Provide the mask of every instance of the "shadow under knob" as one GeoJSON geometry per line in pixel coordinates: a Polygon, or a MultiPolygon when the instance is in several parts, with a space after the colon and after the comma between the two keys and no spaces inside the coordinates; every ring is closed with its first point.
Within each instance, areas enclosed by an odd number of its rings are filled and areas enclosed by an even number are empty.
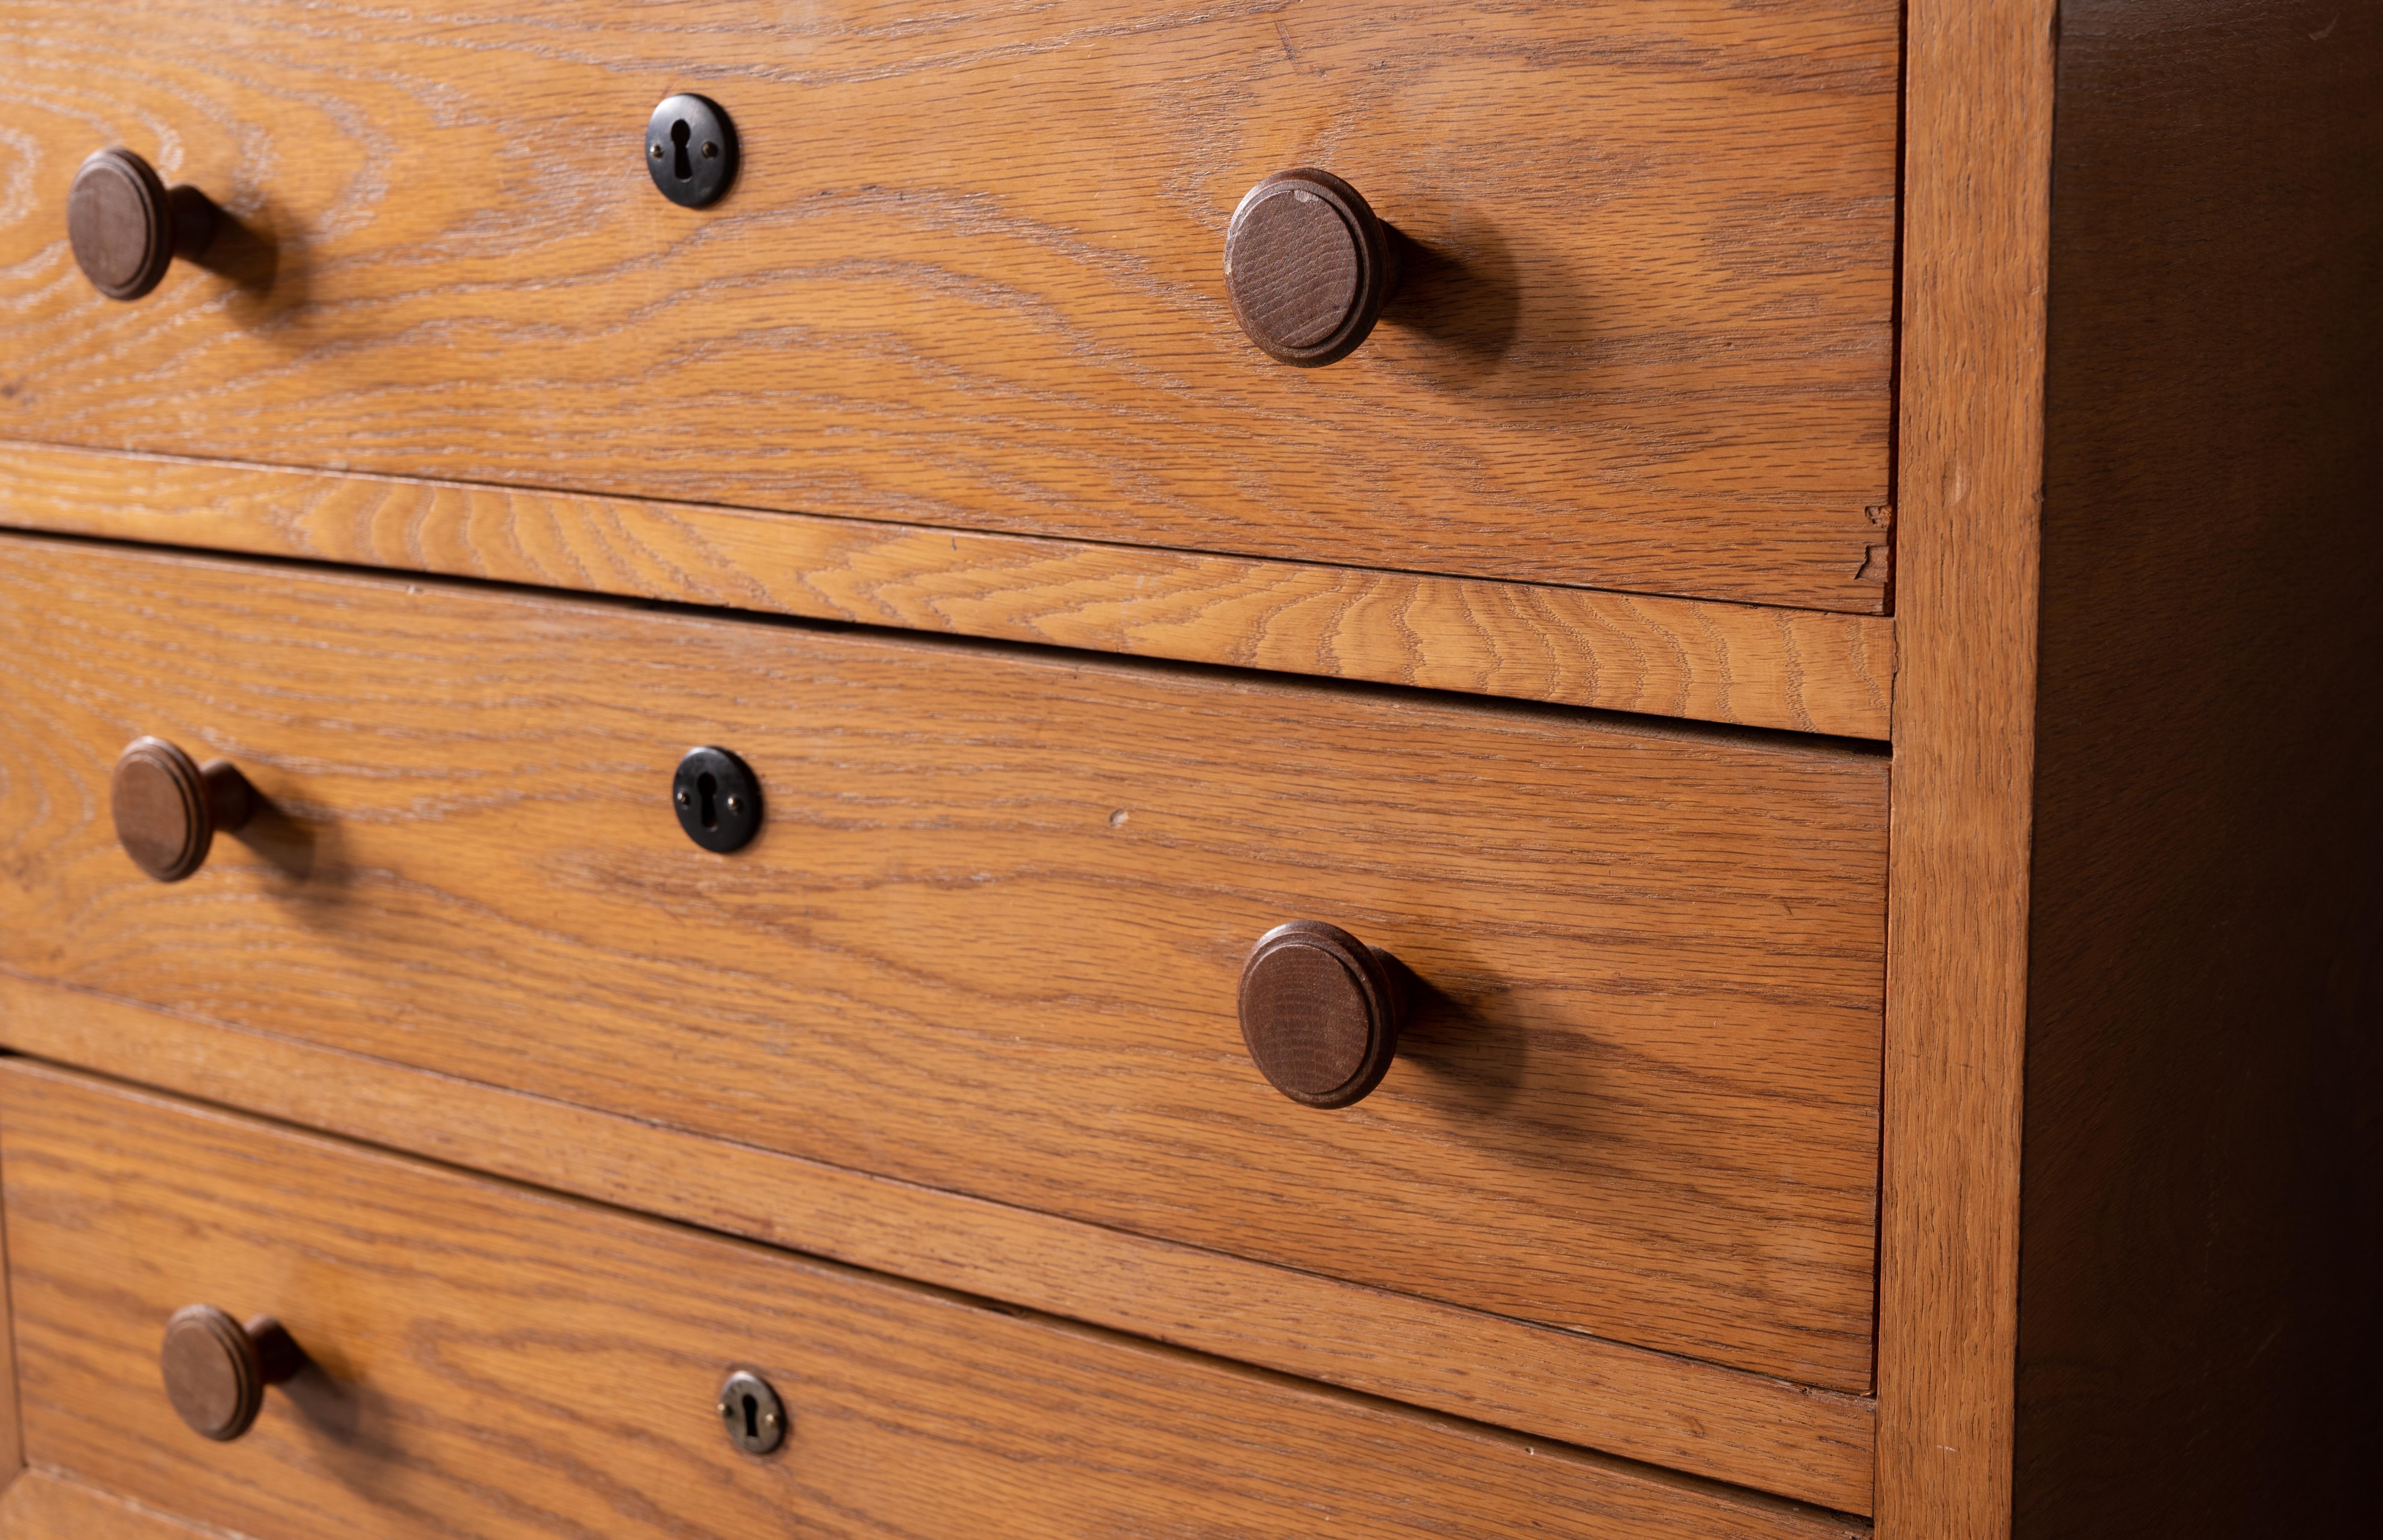
{"type": "Polygon", "coordinates": [[[1225,260],[1228,296],[1238,323],[1253,342],[1276,360],[1303,368],[1339,362],[1365,339],[1398,284],[1399,241],[1352,186],[1326,171],[1303,167],[1269,176],[1251,190],[1237,206],[1227,230],[1225,260]]]}
{"type": "Polygon", "coordinates": [[[113,771],[111,789],[112,813],[119,843],[137,866],[158,881],[176,881],[193,874],[205,862],[216,832],[232,832],[244,826],[253,811],[254,795],[245,778],[228,762],[217,760],[202,767],[172,743],[144,735],[125,748],[113,771]]]}
{"type": "Polygon", "coordinates": [[[110,298],[128,301],[141,298],[156,287],[175,256],[195,257],[211,242],[217,219],[215,205],[194,188],[178,187],[169,191],[144,158],[128,150],[112,147],[94,153],[82,163],[68,191],[68,238],[77,264],[94,287],[110,298]]]}
{"type": "Polygon", "coordinates": [[[1340,1108],[1357,1102],[1377,1087],[1394,1057],[1405,1004],[1396,962],[1339,928],[1317,921],[1297,920],[1275,928],[1260,939],[1243,966],[1239,993],[1240,1022],[1249,1053],[1270,1084],[1295,1102],[1321,1108],[1340,1108]]]}
{"type": "Polygon", "coordinates": [[[169,1320],[161,1350],[161,1369],[168,1398],[184,1422],[201,1435],[221,1442],[237,1438],[249,1429],[261,1409],[265,1386],[290,1379],[303,1365],[303,1354],[283,1327],[270,1316],[258,1315],[243,1325],[227,1312],[212,1305],[195,1304],[178,1310],[169,1320]]]}

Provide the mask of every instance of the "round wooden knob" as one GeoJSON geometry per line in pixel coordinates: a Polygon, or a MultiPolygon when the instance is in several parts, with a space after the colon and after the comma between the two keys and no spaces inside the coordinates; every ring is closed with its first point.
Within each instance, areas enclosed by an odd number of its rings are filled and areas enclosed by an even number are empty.
{"type": "Polygon", "coordinates": [[[253,808],[253,794],[242,774],[227,761],[216,760],[201,767],[174,744],[144,735],[125,748],[112,773],[111,807],[119,843],[137,866],[158,881],[177,881],[196,872],[207,858],[215,833],[235,832],[246,823],[253,808]]]}
{"type": "Polygon", "coordinates": [[[303,1364],[303,1355],[286,1331],[270,1316],[259,1315],[243,1325],[225,1312],[212,1305],[195,1304],[178,1310],[168,1321],[161,1351],[161,1368],[167,1397],[185,1423],[210,1440],[227,1441],[240,1437],[253,1424],[262,1406],[265,1387],[290,1379],[303,1364]]]}
{"type": "Polygon", "coordinates": [[[89,280],[105,296],[127,301],[137,299],[155,289],[175,255],[193,256],[204,251],[215,233],[216,209],[198,190],[182,186],[169,191],[145,159],[129,150],[111,148],[94,153],[81,164],[70,187],[68,203],[68,236],[76,261],[89,280]]]}
{"type": "Polygon", "coordinates": [[[1278,926],[1262,937],[1244,963],[1238,997],[1244,1042],[1260,1070],[1274,1087],[1297,1103],[1327,1109],[1347,1106],[1364,1097],[1382,1080],[1395,1053],[1405,1003],[1394,963],[1339,927],[1301,919],[1278,926]]]}
{"type": "Polygon", "coordinates": [[[1236,208],[1227,230],[1225,259],[1228,295],[1240,326],[1259,348],[1280,362],[1302,367],[1322,366],[1340,360],[1365,339],[1398,282],[1397,234],[1377,219],[1364,199],[1350,184],[1323,170],[1302,168],[1271,175],[1250,191],[1236,208]]]}

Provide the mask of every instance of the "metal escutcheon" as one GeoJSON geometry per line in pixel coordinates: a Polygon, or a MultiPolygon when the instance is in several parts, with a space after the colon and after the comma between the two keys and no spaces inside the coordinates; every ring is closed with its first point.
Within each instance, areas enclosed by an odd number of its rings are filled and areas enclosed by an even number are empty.
{"type": "Polygon", "coordinates": [[[767,1455],[779,1448],[786,1435],[788,1420],[781,1399],[766,1381],[747,1371],[732,1372],[721,1388],[717,1410],[729,1438],[737,1449],[751,1455],[767,1455]]]}
{"type": "Polygon", "coordinates": [[[701,848],[718,853],[732,853],[748,844],[759,831],[762,810],[759,781],[740,758],[721,747],[704,746],[692,749],[683,758],[674,772],[672,794],[673,809],[684,832],[701,848]]]}
{"type": "Polygon", "coordinates": [[[733,124],[718,105],[699,95],[683,93],[670,96],[658,105],[649,119],[644,142],[648,167],[655,185],[670,201],[686,207],[703,207],[721,198],[735,177],[738,146],[733,124]]]}

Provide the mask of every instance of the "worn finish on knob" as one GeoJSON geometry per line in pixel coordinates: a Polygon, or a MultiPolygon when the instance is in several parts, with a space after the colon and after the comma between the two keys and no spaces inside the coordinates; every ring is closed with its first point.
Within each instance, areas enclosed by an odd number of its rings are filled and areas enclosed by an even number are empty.
{"type": "Polygon", "coordinates": [[[216,223],[215,206],[193,188],[167,189],[144,158],[126,149],[111,148],[95,153],[82,163],[69,190],[67,210],[69,241],[78,265],[95,288],[111,298],[130,301],[154,290],[176,255],[195,256],[211,241],[216,223]]]}
{"type": "Polygon", "coordinates": [[[1303,1104],[1327,1108],[1348,1106],[1378,1086],[1394,1055],[1405,1004],[1395,964],[1340,928],[1301,919],[1278,926],[1261,938],[1244,964],[1239,993],[1240,1018],[1245,1044],[1261,1072],[1280,1092],[1303,1104]]]}
{"type": "Polygon", "coordinates": [[[1340,361],[1366,339],[1398,282],[1398,240],[1352,186],[1327,172],[1304,167],[1267,177],[1243,196],[1228,227],[1225,259],[1228,295],[1240,326],[1258,347],[1278,361],[1304,368],[1340,361]]]}
{"type": "Polygon", "coordinates": [[[213,1305],[194,1304],[177,1311],[168,1323],[161,1350],[161,1369],[167,1396],[178,1413],[192,1430],[212,1440],[229,1441],[248,1431],[261,1409],[265,1386],[289,1379],[303,1365],[303,1356],[287,1332],[271,1316],[256,1316],[244,1325],[213,1305]]]}
{"type": "Polygon", "coordinates": [[[111,784],[111,807],[119,843],[135,864],[158,881],[175,881],[191,876],[205,862],[216,833],[237,832],[252,815],[254,798],[247,781],[235,767],[220,759],[201,767],[174,744],[145,735],[127,746],[116,765],[111,784]]]}

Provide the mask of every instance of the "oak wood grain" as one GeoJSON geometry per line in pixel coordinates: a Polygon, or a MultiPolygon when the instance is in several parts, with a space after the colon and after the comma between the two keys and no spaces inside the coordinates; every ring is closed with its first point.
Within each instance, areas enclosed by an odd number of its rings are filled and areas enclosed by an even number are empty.
{"type": "Polygon", "coordinates": [[[1008,640],[1872,739],[1888,734],[1893,684],[1891,619],[1401,573],[673,503],[0,443],[0,525],[360,564],[1008,640]]]}
{"type": "Polygon", "coordinates": [[[9,0],[0,13],[9,193],[0,206],[0,433],[12,437],[624,493],[1353,565],[1877,613],[1885,596],[1899,8],[1890,0],[1618,0],[1609,5],[1253,0],[1155,7],[1132,0],[917,7],[862,0],[776,12],[724,0],[653,6],[568,0],[519,11],[292,0],[9,0]],[[1222,237],[1237,200],[1263,176],[1303,165],[1346,176],[1419,251],[1367,346],[1329,371],[1287,370],[1251,350],[1226,302],[1222,237]],[[182,265],[137,305],[102,300],[73,270],[63,204],[75,165],[109,142],[210,193],[230,216],[201,270],[182,265]],[[735,118],[742,152],[735,187],[709,210],[676,208],[650,186],[637,136],[661,95],[698,87],[735,118]]]}
{"type": "Polygon", "coordinates": [[[27,1470],[0,1495],[0,1535],[8,1540],[228,1540],[245,1539],[216,1526],[204,1530],[49,1471],[27,1470]]]}
{"type": "Polygon", "coordinates": [[[1878,1348],[1878,1528],[1892,1540],[2001,1540],[2009,1534],[2022,1056],[2025,1029],[2046,265],[2055,7],[2050,0],[1918,0],[1910,7],[1899,492],[1895,720],[1878,1348]]]}
{"type": "Polygon", "coordinates": [[[1868,1526],[1669,1475],[822,1263],[83,1079],[17,1060],[0,1069],[0,1122],[32,1442],[40,1460],[152,1505],[273,1540],[311,1540],[326,1533],[741,1536],[796,1529],[907,1537],[1355,1534],[1683,1537],[1857,1535],[1868,1526]],[[170,1300],[195,1293],[236,1300],[284,1321],[312,1360],[237,1445],[211,1445],[188,1434],[142,1374],[170,1300]],[[711,1410],[715,1387],[730,1367],[747,1367],[778,1386],[793,1420],[786,1446],[765,1460],[731,1449],[711,1410]]]}
{"type": "Polygon", "coordinates": [[[0,543],[0,643],[15,664],[0,691],[0,955],[40,976],[906,1178],[1845,1390],[1869,1387],[1886,763],[1869,748],[1062,657],[17,537],[0,543]],[[1235,1016],[1241,961],[1258,935],[1291,918],[1340,922],[1398,955],[1423,983],[1389,1077],[1359,1110],[1329,1115],[1285,1102],[1249,1064],[1235,1016]],[[130,865],[97,810],[117,749],[145,729],[236,764],[268,808],[186,883],[154,884],[130,865]],[[673,766],[694,743],[728,746],[759,776],[767,814],[756,842],[731,858],[697,849],[667,804],[673,766]]]}
{"type": "MultiPolygon", "coordinates": [[[[8,1304],[7,1259],[5,1234],[5,1196],[0,1194],[0,1490],[21,1483],[24,1464],[17,1377],[13,1320],[8,1304]]],[[[5,1007],[0,1007],[0,1017],[5,1017],[5,1007]]]]}
{"type": "Polygon", "coordinates": [[[2014,1465],[2015,1535],[2222,1540],[2247,1534],[2348,1534],[2377,1527],[2377,1460],[2383,1440],[2383,11],[2249,0],[2070,0],[2062,6],[2051,228],[2043,566],[2014,1465]]]}
{"type": "Polygon", "coordinates": [[[1158,1241],[329,1049],[29,979],[0,967],[0,1042],[19,1051],[339,1134],[793,1250],[1126,1331],[1142,1337],[1851,1512],[1866,1511],[1871,1494],[1872,1402],[1169,1242],[1158,1241]]]}

